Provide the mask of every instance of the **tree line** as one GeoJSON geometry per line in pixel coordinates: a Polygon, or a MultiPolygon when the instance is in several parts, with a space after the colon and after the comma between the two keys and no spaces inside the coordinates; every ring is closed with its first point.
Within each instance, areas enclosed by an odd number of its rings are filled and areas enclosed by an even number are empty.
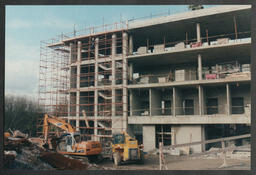
{"type": "Polygon", "coordinates": [[[29,136],[34,136],[36,135],[36,131],[37,119],[42,117],[42,110],[38,107],[37,102],[36,100],[30,99],[28,97],[24,97],[11,95],[6,95],[5,98],[5,108],[4,127],[4,131],[6,131],[10,128],[13,132],[15,130],[19,130],[24,133],[31,135],[29,136]]]}

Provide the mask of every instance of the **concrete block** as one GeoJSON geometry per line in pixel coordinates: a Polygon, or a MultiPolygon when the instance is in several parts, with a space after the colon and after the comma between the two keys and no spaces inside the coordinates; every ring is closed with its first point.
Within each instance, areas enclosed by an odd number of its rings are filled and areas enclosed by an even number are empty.
{"type": "Polygon", "coordinates": [[[170,151],[170,155],[173,155],[180,156],[181,153],[179,149],[175,148],[176,149],[171,149],[170,151]]]}
{"type": "Polygon", "coordinates": [[[229,38],[221,38],[217,39],[217,44],[225,44],[229,43],[229,38]]]}
{"type": "Polygon", "coordinates": [[[144,112],[140,114],[143,116],[148,116],[149,115],[149,111],[144,111],[144,112]]]}
{"type": "Polygon", "coordinates": [[[166,77],[158,77],[158,82],[161,83],[165,83],[166,81],[166,77]]]}
{"type": "Polygon", "coordinates": [[[159,45],[154,45],[154,52],[163,52],[165,48],[164,45],[165,44],[157,44],[159,45]]]}
{"type": "Polygon", "coordinates": [[[144,54],[147,53],[147,47],[145,46],[141,47],[139,47],[137,51],[139,55],[140,54],[144,54]]]}
{"type": "Polygon", "coordinates": [[[175,70],[175,81],[185,81],[185,70],[175,70]]]}
{"type": "Polygon", "coordinates": [[[179,42],[181,43],[176,44],[174,48],[176,50],[180,49],[184,49],[185,47],[185,43],[183,42],[179,42]]]}
{"type": "Polygon", "coordinates": [[[190,153],[190,147],[186,146],[188,147],[183,147],[179,148],[180,152],[180,154],[185,155],[189,155],[190,153]]]}
{"type": "Polygon", "coordinates": [[[147,76],[143,77],[142,78],[141,76],[140,83],[144,84],[148,84],[149,82],[149,77],[147,76]]]}

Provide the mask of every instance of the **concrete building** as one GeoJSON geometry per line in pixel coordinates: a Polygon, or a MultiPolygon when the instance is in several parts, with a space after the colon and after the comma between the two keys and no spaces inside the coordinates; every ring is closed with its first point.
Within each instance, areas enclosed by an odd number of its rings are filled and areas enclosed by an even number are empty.
{"type": "MultiPolygon", "coordinates": [[[[251,102],[250,95],[250,52],[251,48],[250,25],[251,6],[231,5],[233,6],[220,6],[143,20],[133,20],[111,26],[106,26],[100,31],[96,28],[90,28],[87,34],[81,34],[74,32],[73,36],[62,36],[60,40],[45,44],[48,48],[59,53],[63,54],[57,62],[61,60],[56,77],[66,74],[66,78],[56,80],[52,72],[53,81],[58,81],[59,89],[55,89],[56,98],[49,96],[49,101],[55,100],[55,111],[61,117],[66,119],[80,130],[84,135],[96,140],[103,140],[110,137],[113,133],[126,130],[144,144],[145,152],[158,147],[158,142],[162,142],[166,145],[185,143],[241,134],[250,132],[250,106],[251,102]],[[84,109],[90,126],[85,129],[85,116],[81,113],[84,109]]],[[[190,152],[200,152],[209,148],[209,145],[195,145],[190,148],[190,152]]],[[[41,88],[47,89],[46,85],[41,80],[41,88]]],[[[46,91],[41,91],[41,95],[47,96],[46,91]]],[[[40,98],[46,105],[47,98],[40,98]]]]}

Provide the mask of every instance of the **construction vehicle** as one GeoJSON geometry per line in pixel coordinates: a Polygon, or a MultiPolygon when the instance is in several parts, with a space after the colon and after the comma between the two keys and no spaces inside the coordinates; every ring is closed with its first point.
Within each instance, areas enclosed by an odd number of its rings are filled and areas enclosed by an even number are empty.
{"type": "Polygon", "coordinates": [[[43,130],[44,142],[44,147],[48,147],[50,149],[56,149],[57,152],[62,154],[80,156],[92,156],[96,157],[100,155],[102,150],[101,142],[97,141],[81,141],[81,136],[80,132],[76,132],[74,128],[68,123],[66,121],[56,117],[51,117],[46,114],[45,113],[44,119],[43,130]],[[49,137],[49,130],[50,124],[51,124],[65,131],[66,132],[56,139],[53,139],[49,137]]]}
{"type": "Polygon", "coordinates": [[[139,145],[138,146],[138,141],[134,138],[130,137],[126,132],[121,132],[123,133],[113,134],[112,143],[112,154],[111,158],[114,160],[114,164],[118,166],[122,164],[121,163],[125,162],[129,162],[134,161],[139,163],[143,163],[144,159],[143,152],[143,147],[139,145]]]}

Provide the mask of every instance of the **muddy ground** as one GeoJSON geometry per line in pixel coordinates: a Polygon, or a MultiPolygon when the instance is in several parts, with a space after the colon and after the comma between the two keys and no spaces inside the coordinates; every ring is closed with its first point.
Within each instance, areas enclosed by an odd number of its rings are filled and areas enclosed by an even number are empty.
{"type": "MultiPolygon", "coordinates": [[[[223,163],[223,159],[219,157],[212,158],[194,157],[182,157],[166,155],[165,158],[168,169],[169,170],[250,170],[251,164],[250,162],[250,158],[233,159],[229,158],[226,160],[227,166],[225,167],[220,167],[223,163]]],[[[123,164],[120,166],[116,166],[108,159],[106,159],[98,164],[98,166],[103,167],[105,168],[103,169],[116,170],[159,170],[159,159],[158,155],[152,155],[147,154],[149,155],[145,155],[145,159],[144,164],[129,163],[123,164]]]]}

